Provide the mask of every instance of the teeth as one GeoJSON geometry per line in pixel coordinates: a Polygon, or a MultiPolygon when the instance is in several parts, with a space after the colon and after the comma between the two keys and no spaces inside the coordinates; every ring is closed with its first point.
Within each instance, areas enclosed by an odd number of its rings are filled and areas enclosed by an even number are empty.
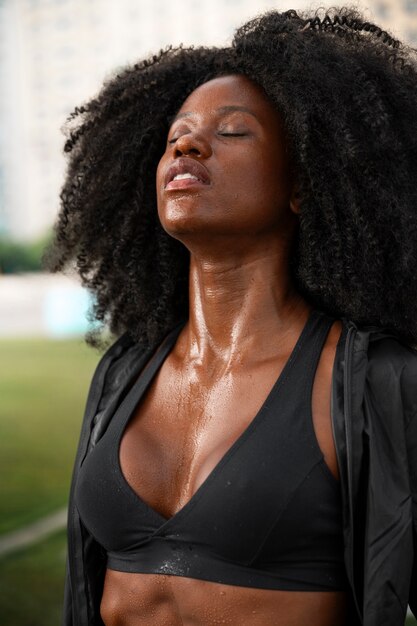
{"type": "Polygon", "coordinates": [[[199,180],[198,178],[190,173],[186,172],[186,173],[176,175],[172,180],[180,180],[189,178],[197,180],[199,180]]]}

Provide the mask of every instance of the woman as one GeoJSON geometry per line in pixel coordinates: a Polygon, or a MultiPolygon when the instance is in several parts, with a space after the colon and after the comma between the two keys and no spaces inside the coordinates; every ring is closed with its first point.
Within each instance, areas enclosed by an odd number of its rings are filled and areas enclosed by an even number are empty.
{"type": "MultiPolygon", "coordinates": [[[[417,277],[417,227],[415,175],[417,167],[416,64],[412,51],[351,10],[342,9],[323,16],[270,12],[238,29],[230,49],[168,49],[113,78],[95,100],[75,111],[66,150],[71,159],[49,264],[55,272],[74,261],[84,283],[96,295],[95,316],[120,337],[102,358],[91,385],[73,477],[68,517],[68,566],[64,625],[204,625],[227,624],[309,626],[403,625],[408,601],[417,610],[414,546],[417,515],[413,508],[417,485],[417,277]]],[[[99,344],[97,329],[88,339],[99,344]]]]}

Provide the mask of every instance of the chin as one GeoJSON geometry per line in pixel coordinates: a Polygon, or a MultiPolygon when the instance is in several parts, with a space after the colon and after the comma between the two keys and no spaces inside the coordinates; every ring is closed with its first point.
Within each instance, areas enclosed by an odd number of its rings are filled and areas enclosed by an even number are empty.
{"type": "Polygon", "coordinates": [[[185,244],[193,239],[197,238],[202,234],[207,233],[207,227],[203,225],[192,224],[187,220],[178,220],[176,221],[164,221],[161,225],[167,234],[174,238],[179,240],[185,244]]]}
{"type": "Polygon", "coordinates": [[[181,234],[188,235],[197,234],[204,231],[204,229],[210,228],[210,219],[207,219],[208,215],[203,215],[201,211],[199,213],[195,207],[187,209],[186,207],[177,205],[166,208],[162,211],[158,211],[160,222],[163,229],[170,235],[174,237],[181,234]]]}

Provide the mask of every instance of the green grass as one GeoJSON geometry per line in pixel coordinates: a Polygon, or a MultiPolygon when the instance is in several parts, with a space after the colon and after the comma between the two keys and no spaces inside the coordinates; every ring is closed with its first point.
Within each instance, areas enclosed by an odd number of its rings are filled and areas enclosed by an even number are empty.
{"type": "Polygon", "coordinates": [[[66,537],[64,531],[52,535],[46,540],[33,546],[27,550],[18,552],[7,558],[0,560],[0,622],[2,626],[58,626],[61,622],[66,551],[66,537]]]}
{"type": "Polygon", "coordinates": [[[0,340],[0,474],[2,481],[0,504],[0,534],[13,530],[66,505],[74,456],[89,385],[99,354],[84,344],[82,339],[55,341],[35,340],[0,340]]]}

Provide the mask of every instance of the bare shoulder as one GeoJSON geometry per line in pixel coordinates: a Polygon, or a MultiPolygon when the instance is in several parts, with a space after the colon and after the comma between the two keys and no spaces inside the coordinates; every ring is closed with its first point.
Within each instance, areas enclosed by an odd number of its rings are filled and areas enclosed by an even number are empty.
{"type": "Polygon", "coordinates": [[[343,322],[340,320],[336,320],[331,327],[327,338],[326,345],[335,350],[339,341],[343,328],[343,322]]]}
{"type": "Polygon", "coordinates": [[[326,338],[325,344],[324,344],[320,359],[320,367],[323,367],[330,377],[333,369],[334,362],[337,346],[339,342],[343,329],[343,322],[340,320],[335,320],[330,329],[326,338]]]}

